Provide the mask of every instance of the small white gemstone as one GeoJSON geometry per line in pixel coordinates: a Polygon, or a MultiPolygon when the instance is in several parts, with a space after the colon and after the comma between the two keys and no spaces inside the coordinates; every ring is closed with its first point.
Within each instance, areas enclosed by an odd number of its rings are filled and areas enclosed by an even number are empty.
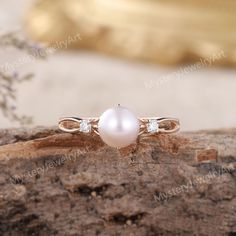
{"type": "Polygon", "coordinates": [[[154,133],[158,132],[159,128],[159,125],[156,119],[150,119],[147,125],[147,131],[150,133],[154,133]]]}
{"type": "Polygon", "coordinates": [[[89,121],[87,120],[82,120],[80,121],[80,125],[79,129],[80,127],[80,132],[88,133],[91,132],[91,125],[89,121]]]}

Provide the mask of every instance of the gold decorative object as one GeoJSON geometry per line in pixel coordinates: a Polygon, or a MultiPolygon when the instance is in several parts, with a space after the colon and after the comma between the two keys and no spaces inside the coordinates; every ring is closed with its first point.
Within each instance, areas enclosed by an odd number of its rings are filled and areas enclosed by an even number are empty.
{"type": "Polygon", "coordinates": [[[168,64],[176,64],[186,62],[196,62],[201,59],[210,60],[215,64],[236,66],[236,0],[230,0],[221,1],[203,0],[112,0],[39,0],[32,8],[27,17],[27,29],[32,38],[41,42],[54,43],[67,40],[66,47],[77,48],[85,48],[113,55],[157,63],[168,64]],[[72,37],[79,34],[82,40],[71,40],[68,44],[68,37],[72,37]],[[214,60],[217,54],[219,58],[214,60]]]}

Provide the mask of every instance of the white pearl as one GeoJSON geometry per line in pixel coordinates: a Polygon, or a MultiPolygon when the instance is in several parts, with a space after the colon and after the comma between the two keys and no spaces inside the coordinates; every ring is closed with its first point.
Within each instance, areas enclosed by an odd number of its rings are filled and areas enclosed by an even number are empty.
{"type": "Polygon", "coordinates": [[[139,121],[133,113],[128,109],[124,107],[118,106],[117,107],[106,110],[101,116],[98,123],[98,130],[101,137],[104,142],[110,146],[119,148],[121,147],[125,147],[131,144],[136,141],[137,138],[139,133],[139,121]]]}

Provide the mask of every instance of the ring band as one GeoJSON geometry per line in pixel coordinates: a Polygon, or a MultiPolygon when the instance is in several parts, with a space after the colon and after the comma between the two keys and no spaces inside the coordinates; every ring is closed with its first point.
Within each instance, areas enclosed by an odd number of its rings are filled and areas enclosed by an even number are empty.
{"type": "MultiPolygon", "coordinates": [[[[140,124],[140,130],[139,135],[143,134],[164,133],[174,133],[179,131],[180,127],[179,120],[175,118],[159,117],[146,117],[144,118],[139,118],[140,124]],[[154,128],[157,127],[156,129],[154,128]]],[[[93,132],[99,135],[98,128],[98,123],[99,119],[98,117],[94,118],[88,118],[68,117],[64,117],[66,118],[61,118],[58,123],[58,125],[59,129],[65,132],[71,133],[75,133],[79,132],[88,133],[93,132]]]]}
{"type": "Polygon", "coordinates": [[[63,118],[59,120],[58,125],[59,129],[65,132],[72,133],[82,132],[83,133],[95,133],[101,137],[105,143],[111,146],[122,147],[127,146],[137,139],[135,137],[139,135],[149,135],[153,134],[158,133],[168,134],[177,132],[180,128],[180,124],[178,119],[173,118],[161,117],[151,117],[137,118],[126,108],[119,106],[118,107],[109,109],[103,113],[101,117],[80,118],[76,117],[69,117],[63,118]],[[113,140],[111,143],[108,141],[113,140]],[[130,138],[128,143],[128,137],[130,138]],[[118,135],[119,137],[120,140],[118,140],[118,135]],[[114,142],[115,138],[117,140],[114,142]]]}

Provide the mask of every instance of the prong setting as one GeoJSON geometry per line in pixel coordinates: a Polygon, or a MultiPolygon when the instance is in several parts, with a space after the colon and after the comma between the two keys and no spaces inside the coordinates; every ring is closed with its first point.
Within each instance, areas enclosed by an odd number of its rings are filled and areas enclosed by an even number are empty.
{"type": "Polygon", "coordinates": [[[92,126],[89,120],[87,119],[83,119],[80,121],[79,130],[81,132],[86,133],[90,133],[92,129],[92,126]]]}
{"type": "Polygon", "coordinates": [[[157,119],[149,119],[147,125],[146,123],[147,132],[152,134],[160,132],[159,131],[159,125],[157,119]]]}
{"type": "Polygon", "coordinates": [[[87,134],[90,133],[94,133],[100,136],[104,142],[113,147],[124,147],[129,145],[135,141],[139,135],[150,135],[159,133],[164,134],[168,134],[178,132],[180,127],[179,120],[174,118],[158,117],[153,117],[137,118],[131,111],[126,108],[122,107],[119,104],[117,107],[107,110],[99,119],[98,117],[92,118],[85,118],[69,117],[60,119],[58,125],[60,130],[70,133],[75,133],[79,132],[87,134]]]}

